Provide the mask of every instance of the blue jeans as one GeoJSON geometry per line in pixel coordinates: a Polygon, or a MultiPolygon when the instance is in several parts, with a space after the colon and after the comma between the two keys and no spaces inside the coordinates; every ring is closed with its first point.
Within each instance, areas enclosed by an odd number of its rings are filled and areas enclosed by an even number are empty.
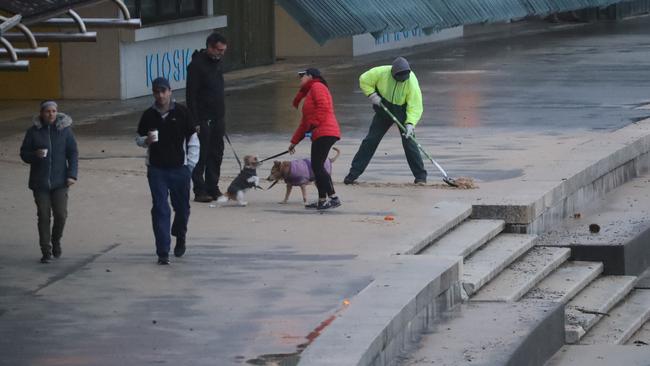
{"type": "Polygon", "coordinates": [[[180,238],[185,238],[190,212],[190,189],[191,173],[188,167],[184,166],[177,168],[168,168],[166,169],[149,166],[147,174],[149,184],[152,196],[153,206],[151,210],[152,222],[156,245],[156,250],[158,257],[167,258],[169,255],[171,240],[170,231],[170,221],[171,213],[168,201],[169,196],[175,214],[173,222],[171,226],[171,235],[180,238]]]}

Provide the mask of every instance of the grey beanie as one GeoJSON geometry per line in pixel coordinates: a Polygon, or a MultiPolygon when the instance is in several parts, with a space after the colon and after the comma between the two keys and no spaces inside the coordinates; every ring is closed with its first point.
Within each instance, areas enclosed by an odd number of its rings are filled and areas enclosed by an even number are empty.
{"type": "Polygon", "coordinates": [[[42,112],[44,109],[52,106],[58,109],[58,106],[56,102],[52,100],[44,100],[40,105],[40,111],[42,112]]]}
{"type": "Polygon", "coordinates": [[[391,72],[392,76],[394,76],[399,73],[405,71],[411,71],[410,66],[408,62],[405,58],[400,56],[395,59],[392,64],[391,72]]]}

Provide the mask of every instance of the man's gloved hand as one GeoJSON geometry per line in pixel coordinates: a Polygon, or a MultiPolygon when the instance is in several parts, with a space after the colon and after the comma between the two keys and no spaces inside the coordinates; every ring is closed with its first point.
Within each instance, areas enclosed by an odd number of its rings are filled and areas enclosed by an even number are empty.
{"type": "Polygon", "coordinates": [[[372,103],[372,104],[376,106],[380,106],[381,104],[381,98],[376,92],[371,94],[368,97],[372,103]]]}
{"type": "Polygon", "coordinates": [[[405,125],[406,132],[405,133],[405,137],[408,139],[414,136],[414,128],[413,124],[409,124],[411,123],[405,125]]]}

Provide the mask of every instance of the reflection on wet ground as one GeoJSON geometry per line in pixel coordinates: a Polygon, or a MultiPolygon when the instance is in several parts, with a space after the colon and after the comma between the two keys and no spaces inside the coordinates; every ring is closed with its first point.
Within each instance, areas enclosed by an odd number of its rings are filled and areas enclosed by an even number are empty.
{"type": "MultiPolygon", "coordinates": [[[[616,24],[599,24],[549,33],[483,41],[458,40],[418,51],[408,56],[422,88],[425,105],[421,126],[469,128],[483,127],[492,128],[547,130],[582,129],[616,129],[650,114],[648,110],[633,108],[649,100],[647,94],[650,78],[646,72],[650,62],[647,56],[650,44],[641,42],[650,28],[650,19],[638,19],[616,24]]],[[[227,95],[227,129],[234,134],[289,134],[299,121],[299,113],[290,105],[298,86],[294,73],[262,78],[229,88],[227,95]]],[[[365,133],[372,117],[372,111],[366,99],[358,89],[358,76],[372,64],[338,67],[316,64],[314,66],[322,68],[331,88],[337,113],[345,136],[359,136],[365,133]]],[[[139,118],[138,113],[76,128],[78,134],[132,135],[139,118]]]]}

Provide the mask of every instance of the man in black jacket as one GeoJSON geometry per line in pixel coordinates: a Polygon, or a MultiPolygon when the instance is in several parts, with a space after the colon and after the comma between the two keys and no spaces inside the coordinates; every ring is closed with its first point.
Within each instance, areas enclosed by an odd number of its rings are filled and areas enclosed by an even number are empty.
{"type": "Polygon", "coordinates": [[[41,263],[49,263],[53,254],[55,258],[61,257],[61,240],[67,216],[68,188],[77,181],[78,157],[77,143],[71,128],[72,120],[69,116],[58,112],[58,107],[56,102],[49,100],[41,103],[40,114],[33,119],[33,126],[27,131],[20,149],[20,156],[24,162],[30,164],[29,187],[33,192],[37,210],[39,238],[42,255],[41,263]],[[50,224],[51,216],[55,218],[50,232],[50,224]]]}
{"type": "Polygon", "coordinates": [[[143,113],[138,126],[136,142],[139,146],[147,148],[147,175],[152,197],[153,205],[151,213],[159,265],[169,265],[169,254],[171,242],[170,230],[172,235],[177,237],[173,255],[180,257],[185,253],[186,235],[190,211],[190,181],[191,173],[198,159],[199,143],[194,124],[192,123],[187,109],[173,100],[169,81],[161,76],[153,81],[152,86],[155,104],[143,113]],[[174,220],[170,228],[171,214],[168,201],[169,196],[174,212],[174,220]]]}
{"type": "Polygon", "coordinates": [[[192,60],[188,66],[188,74],[186,88],[186,100],[192,118],[199,127],[199,137],[201,145],[199,161],[192,174],[192,179],[194,186],[195,202],[209,202],[215,200],[222,194],[218,186],[221,165],[223,157],[225,128],[225,100],[222,58],[227,50],[227,40],[218,33],[213,33],[206,39],[206,49],[194,52],[192,60]]]}

